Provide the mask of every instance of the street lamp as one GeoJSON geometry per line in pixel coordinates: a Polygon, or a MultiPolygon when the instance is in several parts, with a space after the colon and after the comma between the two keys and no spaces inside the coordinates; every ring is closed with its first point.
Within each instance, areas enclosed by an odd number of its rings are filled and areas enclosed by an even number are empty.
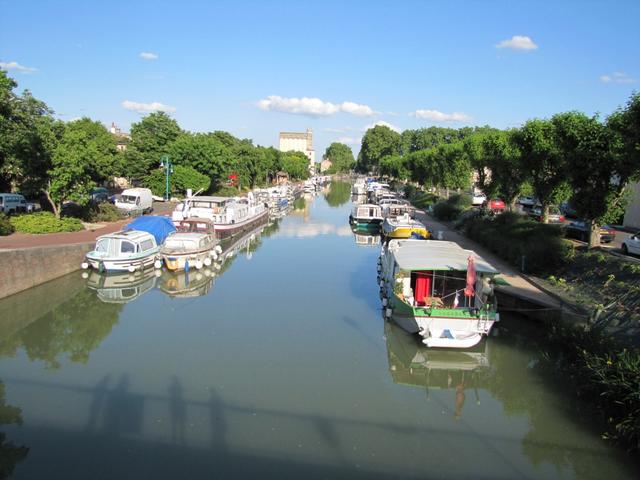
{"type": "Polygon", "coordinates": [[[173,174],[173,169],[171,161],[169,156],[165,154],[166,155],[162,155],[160,162],[160,167],[165,169],[166,184],[165,197],[165,201],[170,201],[170,189],[169,191],[170,183],[170,176],[172,172],[173,174]]]}

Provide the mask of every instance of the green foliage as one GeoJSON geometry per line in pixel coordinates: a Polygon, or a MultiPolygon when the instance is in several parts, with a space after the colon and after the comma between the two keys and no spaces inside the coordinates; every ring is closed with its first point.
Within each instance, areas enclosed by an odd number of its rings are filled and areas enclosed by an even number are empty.
{"type": "Polygon", "coordinates": [[[109,203],[101,203],[97,205],[92,205],[90,209],[90,215],[87,221],[94,222],[112,222],[117,221],[123,218],[122,214],[113,204],[109,203]]]}
{"type": "Polygon", "coordinates": [[[520,193],[527,177],[522,165],[521,154],[514,141],[515,130],[506,131],[490,132],[483,137],[482,146],[486,155],[487,165],[491,172],[491,179],[488,183],[484,192],[488,197],[501,196],[510,210],[520,193]]]}
{"type": "Polygon", "coordinates": [[[400,134],[385,126],[381,125],[377,125],[372,128],[368,129],[363,138],[358,160],[356,167],[357,171],[365,173],[372,171],[377,171],[381,159],[387,156],[392,156],[400,153],[401,139],[400,134]]]}
{"type": "Polygon", "coordinates": [[[290,178],[293,179],[303,180],[309,178],[309,170],[308,172],[309,160],[302,152],[292,151],[287,152],[282,152],[281,162],[282,160],[282,169],[289,174],[290,178]]]}
{"type": "Polygon", "coordinates": [[[226,180],[228,165],[232,163],[233,157],[232,147],[220,140],[219,137],[211,133],[204,134],[199,132],[195,134],[184,132],[178,136],[176,140],[168,145],[168,153],[173,164],[192,168],[198,172],[209,177],[214,185],[218,185],[226,180]]]}
{"type": "Polygon", "coordinates": [[[139,122],[132,124],[131,131],[131,141],[125,153],[127,169],[124,176],[141,179],[150,174],[158,165],[163,154],[170,154],[170,146],[180,135],[182,131],[176,121],[163,112],[155,112],[146,116],[139,122]]]}
{"type": "Polygon", "coordinates": [[[544,224],[530,220],[526,217],[518,214],[506,212],[493,218],[487,217],[470,217],[461,226],[466,235],[476,241],[519,268],[522,266],[523,255],[525,259],[525,269],[526,273],[555,272],[559,266],[566,264],[572,257],[573,253],[571,245],[563,239],[563,233],[561,228],[555,225],[544,224]]]}
{"type": "Polygon", "coordinates": [[[411,172],[408,167],[408,157],[397,155],[385,156],[380,160],[379,169],[379,173],[382,175],[401,180],[407,180],[411,178],[411,172]]]}
{"type": "MultiPolygon", "coordinates": [[[[183,196],[189,188],[195,192],[199,190],[208,191],[211,181],[209,177],[200,173],[191,167],[179,165],[173,166],[173,172],[170,177],[170,192],[172,196],[176,195],[183,196]]],[[[154,195],[164,196],[166,188],[166,178],[164,169],[156,169],[143,180],[143,185],[151,189],[154,195]]]]}
{"type": "Polygon", "coordinates": [[[17,232],[33,234],[41,234],[63,232],[71,232],[83,230],[84,228],[81,221],[76,218],[64,218],[60,219],[50,212],[39,212],[31,214],[25,214],[13,217],[9,220],[17,232]]]}
{"type": "Polygon", "coordinates": [[[4,236],[9,235],[15,231],[15,229],[7,216],[1,213],[0,214],[0,236],[4,236]]]}
{"type": "Polygon", "coordinates": [[[235,187],[228,186],[224,186],[213,192],[218,196],[229,197],[233,197],[238,195],[240,193],[238,189],[235,187]]]}
{"type": "Polygon", "coordinates": [[[410,202],[413,205],[417,208],[422,209],[428,209],[437,202],[439,198],[437,195],[419,190],[412,184],[407,184],[404,188],[405,196],[410,202]]]}
{"type": "Polygon", "coordinates": [[[344,144],[336,142],[334,142],[326,149],[324,157],[333,163],[327,173],[338,173],[350,171],[355,166],[355,160],[351,148],[344,144]]]}
{"type": "Polygon", "coordinates": [[[449,199],[441,201],[435,204],[433,208],[433,213],[438,219],[447,221],[454,220],[464,211],[471,207],[471,198],[467,195],[452,195],[449,199]]]}

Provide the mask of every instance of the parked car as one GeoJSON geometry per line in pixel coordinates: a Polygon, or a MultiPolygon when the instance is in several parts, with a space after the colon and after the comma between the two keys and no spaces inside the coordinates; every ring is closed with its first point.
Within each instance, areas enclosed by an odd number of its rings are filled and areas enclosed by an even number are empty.
{"type": "Polygon", "coordinates": [[[539,205],[538,201],[535,197],[531,196],[523,196],[518,198],[518,203],[521,205],[526,208],[530,208],[539,205]]]}
{"type": "Polygon", "coordinates": [[[495,213],[504,211],[506,207],[506,206],[503,200],[499,199],[490,199],[492,200],[485,201],[483,205],[483,209],[484,208],[487,210],[495,213]]]}
{"type": "Polygon", "coordinates": [[[559,207],[561,211],[565,216],[565,218],[570,219],[578,219],[578,217],[577,212],[573,209],[569,203],[570,202],[562,202],[559,207]]]}
{"type": "Polygon", "coordinates": [[[90,203],[97,204],[104,203],[109,201],[109,191],[105,188],[99,187],[94,189],[93,189],[90,195],[90,203]]]}
{"type": "MultiPolygon", "coordinates": [[[[586,242],[589,240],[590,228],[589,222],[580,219],[570,221],[565,224],[566,234],[569,237],[575,238],[586,242]]],[[[600,243],[611,243],[615,238],[616,230],[609,226],[600,226],[600,243]]]]}
{"type": "MultiPolygon", "coordinates": [[[[565,220],[565,217],[562,213],[559,208],[554,206],[550,206],[549,209],[548,219],[548,223],[553,224],[564,224],[565,220]]],[[[542,221],[542,207],[534,207],[529,211],[529,216],[538,221],[542,221]]]]}
{"type": "Polygon", "coordinates": [[[640,255],[640,230],[630,237],[624,240],[621,247],[622,251],[625,255],[631,254],[640,255]]]}
{"type": "Polygon", "coordinates": [[[475,206],[482,206],[486,201],[487,200],[486,195],[480,192],[474,192],[472,196],[472,205],[475,206]]]}

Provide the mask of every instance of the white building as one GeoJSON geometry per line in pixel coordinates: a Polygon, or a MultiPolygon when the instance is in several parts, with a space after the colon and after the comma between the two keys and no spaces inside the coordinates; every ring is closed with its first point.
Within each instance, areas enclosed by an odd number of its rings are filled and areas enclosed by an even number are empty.
{"type": "Polygon", "coordinates": [[[313,169],[315,165],[315,152],[313,148],[313,134],[311,129],[307,129],[305,133],[289,132],[280,132],[279,137],[279,150],[284,152],[289,151],[299,151],[305,154],[309,160],[309,168],[313,169]]]}

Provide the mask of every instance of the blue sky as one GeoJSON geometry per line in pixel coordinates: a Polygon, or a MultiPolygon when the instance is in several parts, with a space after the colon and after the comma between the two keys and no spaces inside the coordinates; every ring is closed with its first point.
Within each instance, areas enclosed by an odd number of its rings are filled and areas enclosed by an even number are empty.
{"type": "Polygon", "coordinates": [[[640,1],[514,1],[294,1],[210,2],[198,1],[0,1],[0,65],[25,88],[44,101],[65,121],[85,115],[109,125],[113,121],[126,130],[148,110],[166,108],[184,129],[195,131],[225,130],[259,144],[277,146],[278,132],[312,129],[318,159],[332,141],[351,142],[354,149],[367,126],[383,121],[399,129],[433,126],[492,125],[501,129],[570,109],[606,115],[625,103],[633,90],[640,90],[640,1]]]}

